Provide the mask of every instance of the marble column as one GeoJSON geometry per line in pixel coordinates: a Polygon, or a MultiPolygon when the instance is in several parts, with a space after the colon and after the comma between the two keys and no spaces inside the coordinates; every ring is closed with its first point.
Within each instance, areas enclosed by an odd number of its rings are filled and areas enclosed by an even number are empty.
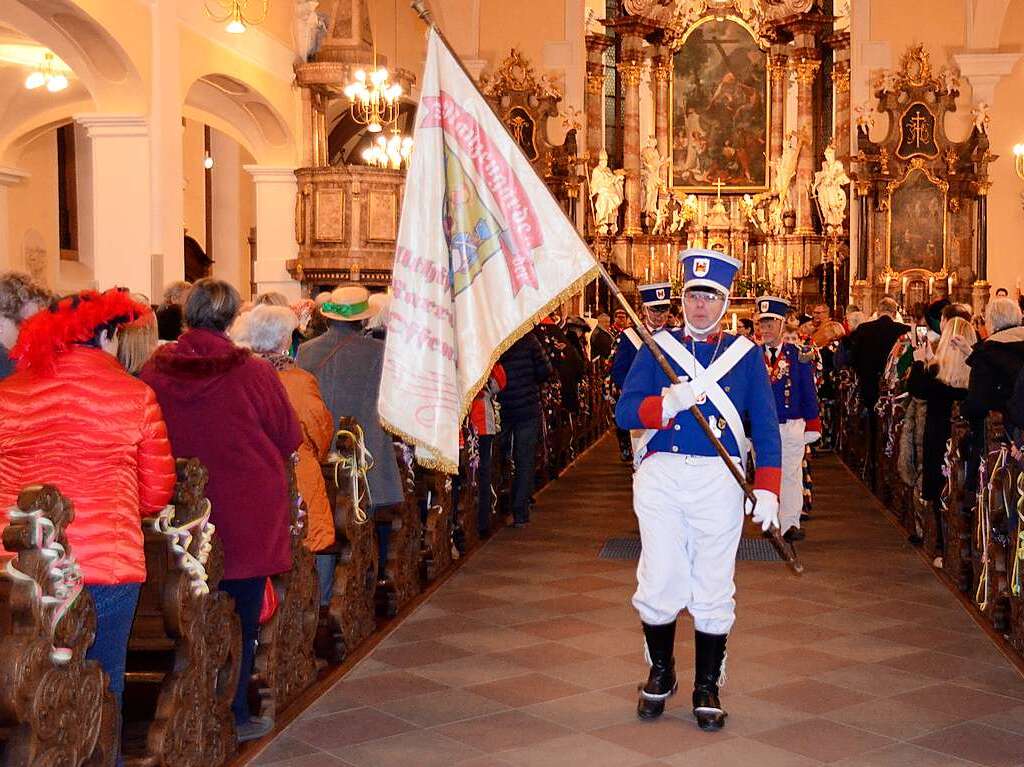
{"type": "Polygon", "coordinates": [[[834,132],[833,143],[838,158],[848,167],[851,153],[851,58],[850,35],[848,31],[829,38],[828,42],[834,51],[834,63],[832,74],[834,89],[834,132]]]}
{"type": "Polygon", "coordinates": [[[296,258],[299,252],[295,234],[295,211],[297,183],[293,168],[256,165],[245,165],[243,169],[252,176],[255,184],[255,221],[257,240],[257,261],[254,267],[253,279],[259,292],[274,291],[282,292],[292,301],[301,297],[301,285],[293,280],[287,268],[287,262],[296,258]]]}
{"type": "MultiPolygon", "coordinates": [[[[770,149],[769,160],[773,162],[782,155],[785,127],[786,96],[788,87],[787,78],[787,65],[788,57],[782,54],[773,53],[769,60],[769,68],[771,88],[770,121],[770,149]]],[[[775,168],[771,168],[772,175],[775,168]]]]}
{"type": "Polygon", "coordinates": [[[603,34],[592,34],[586,36],[587,59],[586,64],[586,80],[584,94],[584,106],[586,117],[586,151],[591,164],[596,164],[600,149],[605,148],[604,135],[604,90],[605,86],[604,69],[604,53],[613,43],[613,39],[603,34]]]}
{"type": "Polygon", "coordinates": [[[623,234],[627,236],[641,235],[640,220],[642,202],[640,170],[640,151],[641,147],[640,128],[640,85],[644,61],[640,58],[632,58],[619,63],[617,67],[622,82],[624,97],[623,134],[623,168],[626,172],[625,181],[625,200],[626,208],[623,234]]]}
{"type": "Polygon", "coordinates": [[[813,131],[815,109],[814,98],[814,86],[821,63],[820,59],[813,58],[809,55],[817,51],[804,50],[802,57],[792,59],[789,66],[797,82],[797,97],[798,131],[802,147],[798,160],[793,198],[796,210],[796,234],[812,234],[811,200],[808,192],[809,186],[813,178],[817,158],[815,154],[815,139],[813,131]]]}
{"type": "Polygon", "coordinates": [[[160,267],[164,258],[151,250],[152,244],[150,138],[148,121],[144,116],[117,114],[86,114],[74,116],[74,121],[84,130],[83,152],[78,158],[79,194],[79,250],[81,262],[91,268],[94,283],[101,290],[117,286],[150,296],[161,295],[164,273],[154,275],[153,267],[158,258],[160,267]]]}
{"type": "MultiPolygon", "coordinates": [[[[655,105],[655,134],[658,150],[662,157],[672,159],[672,149],[671,138],[669,134],[669,119],[671,107],[670,98],[670,81],[672,74],[672,58],[670,49],[663,46],[660,55],[652,60],[652,73],[654,85],[655,105]]],[[[662,177],[666,184],[670,183],[670,164],[663,169],[662,177]]]]}
{"type": "Polygon", "coordinates": [[[28,178],[29,174],[16,168],[8,167],[0,167],[0,271],[10,270],[15,265],[15,249],[17,245],[10,237],[9,200],[9,189],[28,178]]]}

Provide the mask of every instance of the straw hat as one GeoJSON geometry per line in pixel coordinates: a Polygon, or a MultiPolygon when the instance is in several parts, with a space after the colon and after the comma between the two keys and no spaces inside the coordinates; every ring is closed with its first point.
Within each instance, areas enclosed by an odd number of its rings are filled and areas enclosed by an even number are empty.
{"type": "Polygon", "coordinates": [[[377,303],[371,304],[369,291],[364,287],[357,285],[341,286],[331,292],[328,300],[321,304],[320,308],[322,315],[332,320],[345,321],[357,321],[366,319],[375,315],[380,311],[380,307],[377,303]]]}

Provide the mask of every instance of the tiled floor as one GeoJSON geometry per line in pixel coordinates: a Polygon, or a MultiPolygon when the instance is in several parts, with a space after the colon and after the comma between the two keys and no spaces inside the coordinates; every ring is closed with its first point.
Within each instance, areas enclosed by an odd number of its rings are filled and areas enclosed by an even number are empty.
{"type": "Polygon", "coordinates": [[[634,564],[598,560],[597,553],[606,538],[634,533],[628,470],[620,464],[611,442],[606,439],[539,497],[530,528],[503,530],[351,673],[298,719],[254,763],[279,767],[443,767],[541,767],[563,765],[646,767],[670,765],[804,767],[826,763],[850,767],[982,765],[1024,765],[1024,682],[834,457],[822,458],[815,463],[816,508],[800,551],[807,573],[797,580],[779,563],[743,562],[738,567],[738,620],[729,644],[728,682],[722,696],[730,715],[725,730],[711,735],[697,731],[689,711],[687,682],[692,668],[692,633],[685,617],[678,633],[678,664],[684,684],[661,721],[641,724],[634,715],[637,682],[646,677],[638,620],[629,603],[634,581],[634,564]]]}

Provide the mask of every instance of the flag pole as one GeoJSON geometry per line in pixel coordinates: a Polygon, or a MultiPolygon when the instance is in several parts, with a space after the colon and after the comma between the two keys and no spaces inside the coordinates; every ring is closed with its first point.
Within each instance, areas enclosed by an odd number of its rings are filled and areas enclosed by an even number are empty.
{"type": "MultiPolygon", "coordinates": [[[[585,241],[580,238],[594,260],[598,273],[615,299],[630,318],[639,336],[672,384],[680,383],[680,379],[649,331],[602,263],[596,258],[585,241]]],[[[756,498],[742,470],[736,464],[721,441],[713,432],[704,415],[694,404],[688,411],[693,417],[724,463],[750,503],[756,506],[756,498]]],[[[471,83],[475,79],[467,70],[434,20],[431,12],[425,5],[424,0],[411,0],[411,7],[425,24],[431,27],[471,83]]],[[[772,542],[795,575],[803,573],[803,567],[796,555],[795,549],[784,540],[778,528],[770,526],[768,531],[772,542]]],[[[542,184],[569,226],[575,231],[576,227],[554,197],[548,185],[542,184]]],[[[483,99],[501,125],[505,125],[489,101],[483,99]]],[[[525,161],[529,162],[518,143],[513,141],[525,161]]]]}

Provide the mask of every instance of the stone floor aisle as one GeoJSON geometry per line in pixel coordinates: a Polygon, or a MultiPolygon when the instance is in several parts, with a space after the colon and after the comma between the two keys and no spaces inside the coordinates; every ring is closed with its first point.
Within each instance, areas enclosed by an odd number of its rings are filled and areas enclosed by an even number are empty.
{"type": "Polygon", "coordinates": [[[831,455],[815,461],[816,507],[800,551],[807,573],[797,580],[779,563],[741,562],[738,569],[738,620],[729,644],[728,677],[722,696],[730,716],[723,732],[704,734],[693,725],[688,703],[692,664],[692,626],[686,617],[680,622],[678,659],[682,689],[661,721],[641,724],[634,715],[637,682],[646,676],[638,620],[630,605],[635,563],[599,560],[596,555],[606,538],[634,534],[628,470],[619,462],[611,440],[606,439],[538,497],[532,523],[526,530],[504,529],[373,652],[274,741],[254,764],[282,767],[442,767],[545,767],[559,765],[622,767],[669,765],[801,767],[826,763],[853,766],[1024,765],[1024,681],[839,462],[831,455]]]}

